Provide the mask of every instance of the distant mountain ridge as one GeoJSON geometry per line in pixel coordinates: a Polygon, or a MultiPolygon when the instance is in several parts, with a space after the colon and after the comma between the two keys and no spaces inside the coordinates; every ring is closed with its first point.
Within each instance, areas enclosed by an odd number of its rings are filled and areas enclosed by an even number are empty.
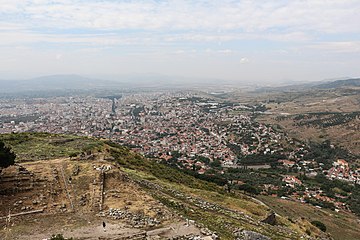
{"type": "Polygon", "coordinates": [[[313,89],[333,89],[347,87],[359,87],[360,85],[360,78],[350,78],[348,79],[334,80],[328,81],[312,82],[300,84],[295,84],[278,87],[261,87],[256,90],[256,92],[268,92],[289,91],[305,91],[313,89]]]}
{"type": "Polygon", "coordinates": [[[216,79],[201,79],[161,75],[150,74],[148,75],[125,75],[111,78],[111,80],[105,80],[97,78],[85,77],[78,75],[52,75],[23,80],[0,80],[0,93],[34,92],[37,91],[53,91],[76,90],[85,90],[100,89],[104,90],[125,89],[138,89],[161,88],[169,89],[196,88],[201,88],[211,86],[219,86],[220,81],[222,86],[228,84],[232,84],[231,81],[220,80],[216,79]]]}
{"type": "MultiPolygon", "coordinates": [[[[23,80],[0,80],[0,93],[38,92],[55,91],[65,91],[69,90],[82,91],[92,90],[137,89],[161,88],[168,89],[179,89],[188,88],[199,89],[219,87],[221,88],[228,87],[242,88],[249,85],[245,83],[242,84],[235,82],[216,79],[200,79],[181,77],[176,77],[152,74],[148,75],[138,75],[120,76],[111,80],[105,80],[97,78],[86,77],[78,75],[72,75],[53,75],[45,76],[23,80]]],[[[327,89],[345,87],[356,87],[360,86],[360,78],[349,78],[351,79],[329,81],[313,82],[298,84],[294,84],[278,87],[261,87],[257,88],[257,91],[286,91],[316,89],[327,89]]]]}
{"type": "Polygon", "coordinates": [[[318,85],[314,86],[317,88],[324,89],[336,88],[345,87],[359,87],[360,85],[360,78],[350,78],[352,79],[338,80],[330,82],[322,83],[318,85]]]}
{"type": "Polygon", "coordinates": [[[77,75],[49,75],[51,76],[46,76],[34,78],[26,80],[4,80],[0,81],[1,89],[0,87],[0,92],[10,92],[33,91],[44,91],[65,90],[69,89],[74,90],[82,90],[98,88],[106,88],[119,87],[123,86],[119,82],[103,80],[84,77],[77,75]]]}

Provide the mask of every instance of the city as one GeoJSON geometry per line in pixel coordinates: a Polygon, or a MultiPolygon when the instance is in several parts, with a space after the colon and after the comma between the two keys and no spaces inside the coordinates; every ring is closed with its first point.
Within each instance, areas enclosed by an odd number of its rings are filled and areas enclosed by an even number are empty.
{"type": "Polygon", "coordinates": [[[108,139],[128,147],[146,157],[172,165],[178,168],[211,178],[217,176],[228,181],[237,188],[242,189],[241,185],[247,182],[242,173],[229,177],[231,171],[250,171],[259,172],[274,169],[280,173],[270,181],[257,184],[250,181],[261,194],[277,196],[295,201],[308,202],[318,206],[330,203],[334,209],[349,211],[348,206],[340,200],[344,198],[340,193],[333,197],[326,197],[321,187],[309,187],[297,178],[303,177],[314,178],[320,175],[332,180],[336,179],[360,185],[360,169],[351,169],[346,161],[339,159],[332,164],[326,164],[307,157],[311,150],[307,144],[289,137],[286,133],[274,126],[258,122],[255,116],[259,114],[267,114],[265,104],[249,105],[223,100],[201,92],[191,91],[171,91],[169,92],[151,92],[126,94],[115,96],[97,97],[85,96],[21,99],[0,99],[0,133],[35,132],[45,132],[61,134],[69,134],[108,139]]]}

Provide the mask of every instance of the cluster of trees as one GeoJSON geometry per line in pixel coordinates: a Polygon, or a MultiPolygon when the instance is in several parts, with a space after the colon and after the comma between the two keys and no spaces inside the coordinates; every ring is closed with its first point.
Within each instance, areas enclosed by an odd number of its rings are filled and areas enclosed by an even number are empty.
{"type": "Polygon", "coordinates": [[[305,115],[301,114],[294,117],[294,120],[300,121],[296,124],[299,126],[316,127],[325,128],[340,125],[347,123],[356,118],[360,117],[360,112],[354,112],[350,113],[317,113],[315,116],[314,114],[310,115],[305,115]],[[328,117],[324,118],[319,117],[324,115],[328,115],[328,117]],[[313,117],[317,117],[314,120],[313,117]]]}
{"type": "Polygon", "coordinates": [[[258,112],[264,112],[268,110],[268,109],[265,104],[258,104],[254,106],[253,107],[253,111],[258,112]]]}
{"type": "Polygon", "coordinates": [[[327,208],[333,210],[335,210],[335,205],[331,202],[329,202],[318,200],[311,198],[305,198],[305,201],[313,205],[314,206],[319,206],[323,208],[327,208]]]}
{"type": "Polygon", "coordinates": [[[332,145],[330,141],[328,140],[327,140],[321,143],[311,142],[309,144],[309,150],[304,156],[304,160],[310,160],[314,159],[315,161],[319,163],[323,163],[325,165],[324,168],[327,169],[331,168],[332,164],[335,160],[340,158],[343,159],[351,160],[352,158],[348,151],[339,147],[332,145]]]}
{"type": "Polygon", "coordinates": [[[360,217],[360,187],[359,185],[355,185],[352,190],[352,194],[349,197],[347,201],[348,204],[350,209],[358,216],[360,217]]]}
{"type": "Polygon", "coordinates": [[[265,155],[261,153],[259,154],[254,154],[245,156],[241,158],[239,162],[243,165],[253,165],[268,164],[275,163],[279,160],[288,158],[284,155],[280,154],[277,154],[265,155]]]}

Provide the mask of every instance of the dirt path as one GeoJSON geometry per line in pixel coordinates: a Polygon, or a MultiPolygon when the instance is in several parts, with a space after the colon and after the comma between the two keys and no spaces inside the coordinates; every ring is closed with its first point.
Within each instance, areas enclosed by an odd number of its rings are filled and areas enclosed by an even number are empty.
{"type": "Polygon", "coordinates": [[[124,224],[120,223],[111,223],[107,222],[105,229],[102,226],[102,221],[97,221],[99,222],[89,224],[88,226],[84,226],[76,229],[69,229],[65,228],[61,229],[56,232],[48,232],[46,231],[42,233],[37,233],[18,236],[14,239],[26,239],[39,240],[48,239],[54,234],[62,234],[66,238],[84,239],[88,240],[109,239],[107,240],[129,237],[136,236],[140,234],[145,234],[145,232],[141,230],[133,228],[127,228],[124,224]]]}
{"type": "Polygon", "coordinates": [[[123,239],[142,239],[146,238],[148,239],[157,238],[159,235],[163,238],[171,238],[190,234],[199,235],[201,231],[193,225],[186,225],[185,222],[179,222],[156,229],[147,231],[135,228],[132,228],[122,223],[116,222],[108,222],[108,219],[105,219],[106,225],[104,229],[101,220],[96,221],[96,223],[92,223],[87,226],[83,226],[79,228],[73,229],[69,229],[65,228],[60,230],[56,232],[45,232],[38,234],[37,233],[25,235],[21,235],[12,239],[25,239],[40,240],[49,239],[52,234],[62,234],[66,238],[72,238],[84,240],[95,240],[104,239],[108,240],[123,239]]]}

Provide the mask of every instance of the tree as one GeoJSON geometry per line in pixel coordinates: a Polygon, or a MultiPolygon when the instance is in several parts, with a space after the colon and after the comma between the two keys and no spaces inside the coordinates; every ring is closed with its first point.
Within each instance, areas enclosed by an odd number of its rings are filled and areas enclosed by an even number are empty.
{"type": "Polygon", "coordinates": [[[210,163],[210,166],[213,168],[221,169],[222,168],[221,163],[219,159],[216,159],[214,160],[210,163]]]}
{"type": "Polygon", "coordinates": [[[15,162],[16,155],[12,152],[10,148],[5,146],[5,145],[1,140],[0,142],[0,168],[5,168],[9,166],[14,164],[15,162]]]}
{"type": "Polygon", "coordinates": [[[245,183],[246,184],[239,185],[238,188],[239,190],[243,190],[243,191],[248,193],[252,195],[256,195],[260,193],[260,190],[257,188],[249,184],[245,183]]]}

